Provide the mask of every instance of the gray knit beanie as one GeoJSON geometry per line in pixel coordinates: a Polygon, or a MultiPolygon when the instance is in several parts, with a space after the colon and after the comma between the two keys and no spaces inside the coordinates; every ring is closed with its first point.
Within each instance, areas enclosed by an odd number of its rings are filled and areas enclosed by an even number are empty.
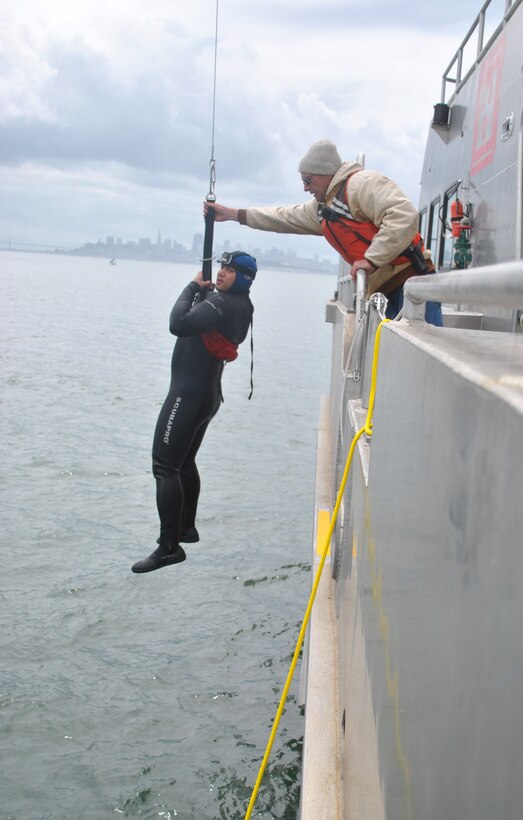
{"type": "Polygon", "coordinates": [[[322,175],[334,175],[342,165],[342,161],[333,142],[327,139],[322,139],[312,144],[308,151],[302,159],[297,170],[301,173],[306,173],[322,175]]]}

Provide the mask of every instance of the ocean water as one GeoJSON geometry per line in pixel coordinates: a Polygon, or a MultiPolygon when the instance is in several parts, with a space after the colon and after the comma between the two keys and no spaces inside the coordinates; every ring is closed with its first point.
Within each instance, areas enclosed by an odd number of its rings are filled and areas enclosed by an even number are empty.
{"type": "MultiPolygon", "coordinates": [[[[100,259],[0,252],[0,355],[1,359],[0,522],[3,567],[0,594],[0,819],[10,820],[108,820],[115,817],[203,820],[243,818],[264,752],[311,587],[310,565],[316,435],[320,395],[328,390],[329,327],[324,320],[324,305],[336,287],[332,276],[291,271],[260,271],[254,286],[254,397],[250,402],[250,343],[243,344],[238,361],[226,367],[223,383],[224,403],[209,429],[198,459],[203,484],[198,520],[201,542],[187,546],[188,561],[141,577],[130,572],[131,564],[154,549],[158,530],[150,452],[156,418],[168,387],[173,339],[168,330],[169,310],[196,267],[125,261],[113,266],[100,259]]],[[[296,818],[298,810],[303,717],[297,703],[298,669],[253,816],[257,818],[296,818]]]]}

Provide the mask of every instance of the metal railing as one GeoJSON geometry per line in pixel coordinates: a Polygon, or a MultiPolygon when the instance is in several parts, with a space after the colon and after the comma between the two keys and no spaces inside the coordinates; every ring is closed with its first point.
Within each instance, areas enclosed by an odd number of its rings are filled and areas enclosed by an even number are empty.
{"type": "MultiPolygon", "coordinates": [[[[473,269],[413,277],[404,284],[404,304],[399,319],[410,324],[425,324],[425,301],[444,302],[448,304],[468,304],[480,307],[487,305],[514,310],[516,319],[518,310],[523,308],[523,259],[513,262],[473,269]]],[[[340,400],[359,399],[364,409],[368,407],[371,378],[373,343],[378,324],[384,317],[386,306],[386,297],[379,293],[366,297],[366,273],[361,270],[356,273],[355,283],[349,273],[338,280],[337,302],[344,305],[348,314],[354,314],[353,332],[348,351],[342,363],[343,384],[340,400]]],[[[519,322],[523,327],[523,314],[519,322]]]]}
{"type": "Polygon", "coordinates": [[[367,277],[365,271],[360,269],[356,273],[356,281],[349,275],[338,282],[339,292],[342,284],[346,287],[346,291],[343,295],[342,300],[349,312],[355,312],[355,329],[350,348],[343,368],[345,378],[359,384],[357,390],[351,391],[354,398],[356,393],[361,399],[363,408],[367,409],[371,383],[372,353],[372,346],[378,325],[383,318],[386,307],[386,298],[380,293],[373,294],[367,299],[367,277]]]}
{"type": "Polygon", "coordinates": [[[496,12],[493,0],[486,0],[443,75],[442,81],[441,102],[448,103],[451,98],[460,88],[486,53],[492,42],[502,29],[504,24],[523,0],[505,0],[503,13],[500,19],[496,17],[494,24],[488,15],[489,10],[493,16],[496,12]],[[451,93],[447,95],[447,85],[453,86],[451,93]],[[470,60],[467,65],[467,56],[470,60]]]}
{"type": "Polygon", "coordinates": [[[516,310],[523,307],[523,259],[517,261],[457,272],[439,273],[432,276],[418,276],[407,280],[404,286],[404,301],[402,318],[410,323],[424,321],[426,301],[430,301],[510,308],[516,310]]]}

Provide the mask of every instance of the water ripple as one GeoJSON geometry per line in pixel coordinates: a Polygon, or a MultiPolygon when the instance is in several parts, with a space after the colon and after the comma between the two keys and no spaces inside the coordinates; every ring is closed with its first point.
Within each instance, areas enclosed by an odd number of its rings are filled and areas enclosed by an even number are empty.
{"type": "MultiPolygon", "coordinates": [[[[167,325],[171,304],[194,272],[187,267],[123,263],[110,272],[99,260],[3,252],[0,259],[3,408],[9,431],[0,443],[2,503],[0,517],[5,573],[0,598],[2,732],[0,736],[2,817],[14,820],[108,820],[114,816],[192,820],[243,819],[267,739],[310,588],[310,533],[316,424],[328,341],[322,307],[333,286],[327,277],[299,274],[265,272],[256,293],[255,397],[247,403],[250,361],[247,350],[224,375],[225,404],[209,429],[199,460],[203,489],[199,515],[200,544],[187,546],[188,561],[145,577],[132,576],[129,565],[153,549],[158,533],[149,453],[156,417],[167,388],[172,344],[167,325]],[[296,308],[289,314],[286,287],[296,308]]],[[[302,716],[295,703],[295,681],[257,805],[257,818],[295,818],[298,811],[302,716]]]]}

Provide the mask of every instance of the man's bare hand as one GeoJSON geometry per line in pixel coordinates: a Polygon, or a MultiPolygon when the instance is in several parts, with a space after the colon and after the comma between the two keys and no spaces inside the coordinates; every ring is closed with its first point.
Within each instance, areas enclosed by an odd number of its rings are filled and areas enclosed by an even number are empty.
{"type": "Polygon", "coordinates": [[[209,209],[213,208],[216,222],[233,221],[238,221],[238,209],[232,208],[216,203],[211,203],[204,201],[203,206],[203,212],[205,217],[209,209]]]}
{"type": "Polygon", "coordinates": [[[368,276],[377,270],[375,265],[367,260],[368,259],[363,258],[354,262],[351,268],[351,274],[353,281],[356,281],[356,274],[358,270],[364,270],[368,276]]]}
{"type": "Polygon", "coordinates": [[[214,283],[208,280],[203,280],[203,272],[199,271],[194,278],[193,281],[197,283],[201,288],[208,288],[212,290],[214,289],[214,283]]]}

